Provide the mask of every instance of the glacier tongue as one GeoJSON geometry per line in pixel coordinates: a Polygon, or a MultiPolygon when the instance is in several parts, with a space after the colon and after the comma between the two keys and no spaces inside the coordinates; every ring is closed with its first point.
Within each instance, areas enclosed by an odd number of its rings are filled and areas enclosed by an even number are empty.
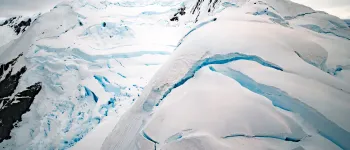
{"type": "Polygon", "coordinates": [[[350,29],[345,22],[336,17],[287,0],[105,0],[70,0],[59,4],[47,13],[26,17],[14,17],[0,22],[0,74],[0,149],[51,149],[128,150],[138,149],[171,150],[194,149],[202,150],[231,149],[350,149],[350,122],[347,118],[350,111],[350,29]]]}

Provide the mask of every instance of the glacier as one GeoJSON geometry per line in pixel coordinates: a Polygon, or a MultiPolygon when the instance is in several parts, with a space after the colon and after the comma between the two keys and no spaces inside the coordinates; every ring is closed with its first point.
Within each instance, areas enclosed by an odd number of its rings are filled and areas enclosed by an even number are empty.
{"type": "Polygon", "coordinates": [[[57,5],[48,12],[40,12],[31,16],[18,16],[0,20],[0,149],[23,150],[69,149],[76,150],[175,150],[192,149],[196,150],[237,149],[350,149],[350,122],[347,118],[350,110],[350,29],[347,22],[324,12],[286,0],[86,0],[68,0],[57,5]]]}

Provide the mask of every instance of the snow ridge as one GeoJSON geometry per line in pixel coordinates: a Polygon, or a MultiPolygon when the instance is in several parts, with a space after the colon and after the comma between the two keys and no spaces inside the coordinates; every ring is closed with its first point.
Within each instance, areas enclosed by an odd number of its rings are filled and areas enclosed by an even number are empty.
{"type": "Polygon", "coordinates": [[[211,71],[218,72],[237,81],[244,87],[256,93],[266,97],[272,101],[273,105],[287,111],[289,111],[297,113],[315,127],[320,134],[331,141],[336,144],[343,149],[349,149],[350,147],[346,139],[350,139],[350,133],[340,127],[312,108],[303,103],[299,100],[291,97],[286,93],[276,88],[258,83],[252,79],[238,71],[233,70],[229,68],[225,68],[219,67],[221,68],[210,67],[211,71]]]}
{"type": "MultiPolygon", "coordinates": [[[[174,89],[184,84],[185,82],[193,77],[195,73],[203,67],[214,64],[224,64],[240,60],[248,60],[257,62],[264,66],[270,67],[275,69],[278,70],[282,71],[284,70],[280,67],[274,64],[264,60],[257,56],[252,55],[248,55],[237,53],[230,53],[232,54],[219,55],[219,54],[212,56],[212,57],[201,60],[195,63],[193,66],[180,81],[174,84],[173,87],[166,90],[164,94],[160,100],[155,106],[158,106],[163,99],[174,89]]],[[[153,106],[154,105],[147,106],[150,104],[146,101],[144,105],[144,110],[146,111],[150,111],[153,109],[149,106],[153,106]]]]}

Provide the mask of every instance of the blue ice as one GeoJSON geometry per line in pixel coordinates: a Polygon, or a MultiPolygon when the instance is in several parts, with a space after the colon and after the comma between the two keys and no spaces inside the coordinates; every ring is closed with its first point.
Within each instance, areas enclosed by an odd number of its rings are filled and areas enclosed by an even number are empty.
{"type": "Polygon", "coordinates": [[[121,87],[120,87],[117,85],[115,85],[111,84],[109,80],[105,77],[97,75],[94,75],[94,77],[104,89],[107,92],[111,92],[115,94],[116,95],[120,95],[121,93],[121,87]]]}
{"type": "Polygon", "coordinates": [[[86,98],[88,96],[92,96],[94,101],[97,102],[98,101],[98,97],[96,96],[94,92],[93,92],[88,88],[85,86],[84,85],[85,93],[86,98]]]}
{"type": "MultiPolygon", "coordinates": [[[[146,101],[143,106],[143,109],[148,112],[152,110],[154,106],[158,106],[163,99],[174,89],[184,84],[185,82],[193,77],[195,73],[203,67],[213,64],[224,64],[235,61],[240,60],[247,60],[254,61],[261,64],[261,65],[276,69],[277,70],[283,71],[284,70],[280,67],[270,62],[266,61],[261,58],[257,56],[238,53],[230,53],[228,54],[217,54],[211,57],[200,60],[193,65],[182,79],[173,85],[172,87],[165,91],[162,98],[157,102],[156,103],[154,99],[146,101]]],[[[152,90],[155,92],[162,92],[157,89],[152,90]]]]}
{"type": "Polygon", "coordinates": [[[251,91],[267,98],[272,102],[274,106],[279,108],[299,114],[306,121],[310,123],[313,127],[317,129],[318,133],[335,144],[344,149],[350,149],[350,144],[347,139],[350,139],[350,133],[328,119],[316,110],[297,99],[292,97],[285,92],[277,88],[270,86],[258,83],[249,77],[242,73],[238,71],[234,70],[230,68],[219,69],[214,67],[210,67],[210,70],[220,73],[230,78],[235,80],[243,86],[251,91]]]}

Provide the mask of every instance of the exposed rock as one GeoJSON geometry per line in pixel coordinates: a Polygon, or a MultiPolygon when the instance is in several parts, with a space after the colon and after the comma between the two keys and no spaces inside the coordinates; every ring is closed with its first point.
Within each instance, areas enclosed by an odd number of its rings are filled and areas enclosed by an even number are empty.
{"type": "Polygon", "coordinates": [[[20,16],[18,17],[13,17],[6,20],[1,24],[0,25],[0,26],[4,26],[6,25],[12,28],[13,28],[14,32],[18,35],[21,33],[25,32],[27,27],[29,27],[30,26],[32,22],[31,18],[25,19],[24,19],[20,16]],[[21,20],[22,19],[24,20],[21,20]]]}
{"type": "Polygon", "coordinates": [[[13,68],[17,61],[22,55],[21,53],[18,57],[5,64],[2,64],[0,67],[0,107],[0,142],[6,139],[10,139],[11,137],[10,135],[11,131],[14,127],[14,123],[21,121],[22,115],[28,111],[36,95],[40,92],[41,88],[41,83],[39,82],[26,88],[26,89],[16,94],[12,97],[19,83],[20,78],[27,70],[25,66],[20,69],[16,74],[12,74],[13,68]]]}

